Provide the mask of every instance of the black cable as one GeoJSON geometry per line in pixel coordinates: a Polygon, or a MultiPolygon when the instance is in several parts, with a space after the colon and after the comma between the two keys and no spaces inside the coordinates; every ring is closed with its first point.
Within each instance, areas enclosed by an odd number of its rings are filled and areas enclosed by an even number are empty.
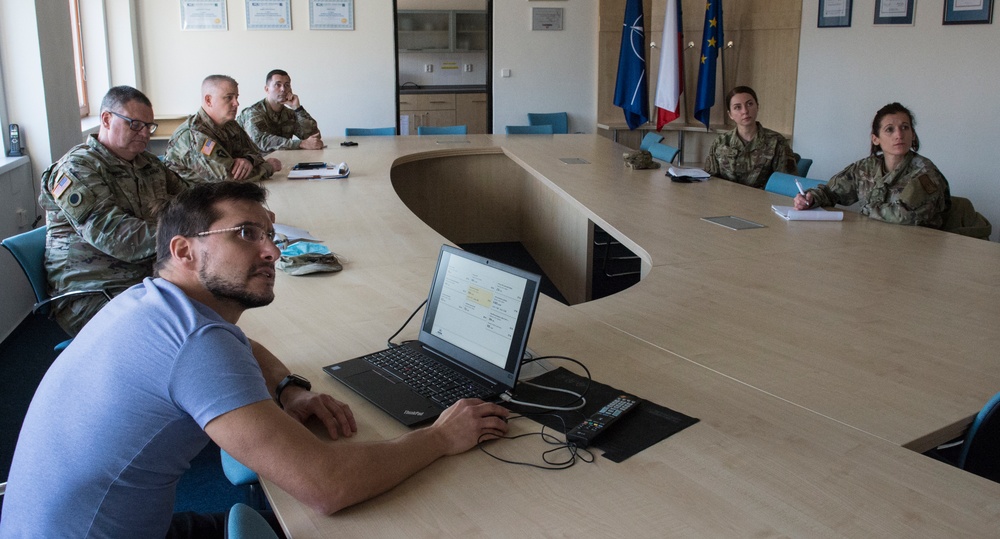
{"type": "MultiPolygon", "coordinates": [[[[580,366],[586,374],[587,378],[587,383],[583,390],[578,396],[568,403],[550,406],[546,405],[519,402],[515,403],[523,406],[527,406],[539,408],[553,408],[557,409],[564,408],[568,408],[574,406],[582,401],[585,403],[585,397],[589,390],[592,381],[592,377],[590,372],[584,364],[578,360],[569,357],[557,355],[538,356],[533,361],[544,359],[560,359],[572,362],[580,366]]],[[[533,384],[528,384],[537,387],[545,388],[545,386],[540,386],[533,384]]]]}
{"type": "MultiPolygon", "coordinates": [[[[497,436],[489,434],[482,434],[477,441],[477,447],[484,453],[494,459],[504,463],[530,467],[546,470],[562,470],[572,467],[578,460],[588,463],[594,462],[595,458],[593,453],[587,449],[579,448],[574,444],[562,441],[552,435],[545,432],[545,428],[543,424],[541,431],[521,434],[514,436],[497,436]],[[489,452],[484,445],[488,441],[497,439],[514,440],[529,436],[539,436],[546,443],[557,447],[542,452],[542,459],[548,466],[527,462],[505,459],[489,452]],[[550,460],[550,455],[561,450],[569,451],[569,457],[560,461],[550,460]]],[[[517,416],[509,417],[507,422],[526,417],[531,414],[522,414],[517,416]]],[[[555,414],[550,414],[556,416],[563,424],[564,430],[566,427],[563,418],[555,414]]]]}
{"type": "Polygon", "coordinates": [[[413,312],[406,320],[402,326],[391,336],[387,340],[387,344],[389,348],[393,348],[399,346],[391,341],[396,337],[409,323],[412,319],[424,306],[427,302],[426,298],[413,312]]]}

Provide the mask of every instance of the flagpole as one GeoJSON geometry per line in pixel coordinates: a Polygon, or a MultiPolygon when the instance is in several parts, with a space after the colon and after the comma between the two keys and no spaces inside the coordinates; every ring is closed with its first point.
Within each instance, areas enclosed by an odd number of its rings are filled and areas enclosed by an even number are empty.
{"type": "MultiPolygon", "coordinates": [[[[726,81],[725,58],[727,51],[733,47],[733,42],[729,41],[720,51],[720,65],[722,70],[722,74],[721,78],[722,82],[722,87],[723,99],[729,90],[726,81]]],[[[728,103],[725,104],[727,111],[728,109],[728,103]]]]}

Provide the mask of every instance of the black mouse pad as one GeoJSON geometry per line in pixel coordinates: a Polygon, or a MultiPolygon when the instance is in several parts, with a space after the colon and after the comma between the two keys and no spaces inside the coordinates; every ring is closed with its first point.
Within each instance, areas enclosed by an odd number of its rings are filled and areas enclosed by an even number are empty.
{"type": "MultiPolygon", "coordinates": [[[[604,457],[615,462],[619,462],[698,422],[697,419],[643,399],[638,406],[599,435],[590,446],[602,449],[604,457]]],[[[542,413],[536,408],[507,403],[501,403],[513,412],[523,414],[544,425],[564,433],[571,429],[622,393],[630,393],[595,381],[588,383],[587,379],[562,368],[558,368],[530,380],[532,384],[570,390],[579,393],[585,390],[587,403],[582,409],[574,411],[557,411],[542,413]]],[[[574,398],[568,395],[520,383],[515,387],[514,400],[556,406],[567,406],[574,398]]]]}

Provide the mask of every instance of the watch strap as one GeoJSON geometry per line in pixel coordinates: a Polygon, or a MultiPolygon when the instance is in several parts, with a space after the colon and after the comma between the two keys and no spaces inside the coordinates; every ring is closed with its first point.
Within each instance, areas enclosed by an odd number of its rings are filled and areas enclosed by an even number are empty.
{"type": "Polygon", "coordinates": [[[307,391],[311,389],[311,383],[303,377],[296,374],[289,374],[278,384],[275,390],[275,396],[274,398],[279,408],[284,409],[281,399],[282,392],[290,385],[297,386],[303,388],[307,391]]]}

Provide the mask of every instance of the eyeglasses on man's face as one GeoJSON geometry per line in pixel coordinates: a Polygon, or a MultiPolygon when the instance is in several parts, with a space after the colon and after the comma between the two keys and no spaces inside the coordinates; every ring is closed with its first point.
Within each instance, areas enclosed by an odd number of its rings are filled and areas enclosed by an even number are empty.
{"type": "Polygon", "coordinates": [[[153,122],[144,122],[140,120],[130,118],[118,113],[111,111],[107,111],[111,114],[129,123],[129,128],[134,131],[140,131],[144,129],[148,129],[149,134],[153,134],[158,127],[158,124],[153,122]]]}
{"type": "Polygon", "coordinates": [[[235,232],[237,237],[250,243],[261,243],[267,240],[273,244],[278,245],[286,242],[287,238],[283,235],[277,233],[273,230],[266,230],[259,226],[252,224],[244,224],[238,226],[201,232],[194,234],[198,237],[202,237],[215,234],[230,232],[235,232]]]}

